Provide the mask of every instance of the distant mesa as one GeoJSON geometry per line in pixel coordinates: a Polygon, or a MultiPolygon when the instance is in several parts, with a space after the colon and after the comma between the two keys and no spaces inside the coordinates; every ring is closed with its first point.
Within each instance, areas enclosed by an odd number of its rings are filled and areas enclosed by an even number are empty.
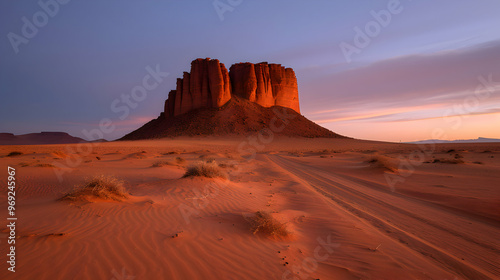
{"type": "MultiPolygon", "coordinates": [[[[0,133],[0,145],[31,145],[54,144],[67,144],[88,142],[81,138],[72,136],[67,133],[63,132],[42,132],[40,133],[32,133],[20,135],[15,135],[11,133],[0,133]]],[[[107,140],[100,139],[99,142],[107,140]]]]}
{"type": "Polygon", "coordinates": [[[176,89],[170,91],[164,105],[164,110],[157,119],[152,120],[137,130],[125,136],[120,140],[132,140],[181,136],[208,135],[242,135],[254,133],[268,127],[276,115],[276,110],[281,110],[281,115],[286,115],[290,118],[285,120],[286,126],[280,131],[280,135],[291,136],[316,137],[343,137],[320,126],[300,115],[300,110],[297,80],[294,70],[290,68],[286,68],[279,64],[271,64],[264,62],[255,64],[247,62],[232,65],[228,71],[224,64],[215,59],[208,58],[204,59],[199,58],[191,62],[191,72],[183,72],[183,77],[177,79],[176,89]]]}
{"type": "Polygon", "coordinates": [[[290,108],[300,113],[298,94],[297,80],[293,69],[284,67],[279,64],[269,64],[265,62],[256,64],[248,63],[239,63],[231,66],[229,73],[225,66],[220,60],[207,58],[192,60],[190,73],[184,71],[183,78],[177,79],[176,90],[170,91],[164,107],[164,116],[168,118],[177,116],[201,108],[219,108],[226,104],[234,95],[265,107],[280,106],[290,108]]]}

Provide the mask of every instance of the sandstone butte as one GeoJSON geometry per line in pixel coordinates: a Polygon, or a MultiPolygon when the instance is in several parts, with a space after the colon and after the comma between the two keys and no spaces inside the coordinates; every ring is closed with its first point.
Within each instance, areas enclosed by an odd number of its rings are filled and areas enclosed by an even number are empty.
{"type": "Polygon", "coordinates": [[[216,59],[203,59],[199,58],[191,62],[191,72],[184,72],[183,77],[177,79],[176,89],[169,92],[164,108],[163,117],[168,119],[201,108],[219,108],[226,104],[234,95],[258,104],[264,107],[280,106],[290,108],[300,114],[297,80],[293,69],[284,67],[279,64],[270,64],[263,62],[255,64],[246,62],[232,65],[228,71],[223,63],[216,59]]]}

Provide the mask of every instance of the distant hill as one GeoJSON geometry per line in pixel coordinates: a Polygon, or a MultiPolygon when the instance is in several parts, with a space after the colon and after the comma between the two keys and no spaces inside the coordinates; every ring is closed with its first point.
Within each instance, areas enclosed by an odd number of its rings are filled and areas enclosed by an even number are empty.
{"type": "MultiPolygon", "coordinates": [[[[40,133],[32,133],[20,135],[15,135],[11,133],[0,133],[0,145],[31,145],[54,144],[65,144],[89,142],[81,138],[72,136],[67,133],[63,132],[42,132],[40,133]]],[[[105,140],[98,140],[101,141],[107,141],[105,140]]]]}
{"type": "Polygon", "coordinates": [[[483,143],[500,142],[500,139],[499,139],[479,137],[476,139],[454,140],[445,140],[433,139],[410,142],[406,142],[408,143],[415,144],[421,144],[440,143],[483,143]]]}

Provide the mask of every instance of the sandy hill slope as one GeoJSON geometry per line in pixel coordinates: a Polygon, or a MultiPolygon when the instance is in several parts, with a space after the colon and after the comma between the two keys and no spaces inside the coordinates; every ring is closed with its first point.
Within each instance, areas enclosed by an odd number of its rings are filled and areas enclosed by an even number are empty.
{"type": "Polygon", "coordinates": [[[121,140],[133,140],[183,136],[208,135],[248,135],[261,132],[263,136],[277,135],[284,136],[342,138],[347,138],[318,125],[291,109],[277,106],[266,108],[254,103],[238,97],[234,97],[221,108],[204,108],[171,118],[165,119],[163,115],[149,122],[140,128],[124,136],[121,140]]]}

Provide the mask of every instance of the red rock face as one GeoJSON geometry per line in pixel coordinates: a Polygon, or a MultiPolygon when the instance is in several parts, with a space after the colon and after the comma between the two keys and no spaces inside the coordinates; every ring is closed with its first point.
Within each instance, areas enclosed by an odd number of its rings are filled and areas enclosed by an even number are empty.
{"type": "Polygon", "coordinates": [[[208,76],[210,95],[210,99],[208,103],[210,107],[214,107],[218,108],[222,106],[228,102],[231,98],[231,91],[229,75],[227,70],[225,66],[217,60],[211,60],[208,64],[208,76]]]}
{"type": "Polygon", "coordinates": [[[220,107],[227,103],[231,98],[231,89],[229,75],[225,66],[217,60],[208,59],[196,59],[191,64],[191,73],[184,72],[182,79],[177,79],[177,87],[175,91],[171,91],[165,104],[164,116],[168,118],[173,116],[177,116],[200,108],[220,107]]]}
{"type": "Polygon", "coordinates": [[[298,94],[297,80],[293,69],[284,67],[279,64],[269,64],[265,62],[259,64],[241,63],[231,66],[230,71],[231,82],[233,89],[233,94],[249,100],[258,104],[264,107],[281,106],[290,108],[300,113],[298,94]]]}
{"type": "Polygon", "coordinates": [[[170,92],[165,104],[164,115],[167,118],[183,114],[199,108],[220,108],[231,99],[232,94],[256,103],[264,107],[279,106],[288,107],[300,113],[297,83],[294,71],[290,68],[285,68],[278,64],[269,64],[265,62],[256,64],[248,63],[239,63],[231,66],[229,73],[224,65],[217,60],[217,59],[195,59],[191,64],[191,73],[184,72],[183,79],[177,79],[177,89],[170,92]]]}
{"type": "Polygon", "coordinates": [[[175,104],[175,100],[176,90],[171,90],[169,93],[168,98],[165,102],[164,112],[164,116],[168,118],[169,117],[173,117],[174,115],[175,104]]]}
{"type": "Polygon", "coordinates": [[[257,79],[255,73],[255,68],[254,64],[250,63],[240,63],[231,66],[229,74],[230,76],[232,87],[232,94],[248,100],[252,102],[256,102],[257,79]]]}
{"type": "Polygon", "coordinates": [[[275,105],[275,100],[273,96],[271,80],[270,79],[269,65],[265,62],[261,63],[255,65],[255,73],[257,80],[256,99],[256,103],[264,107],[270,107],[275,105]]]}
{"type": "Polygon", "coordinates": [[[179,78],[177,80],[177,87],[176,87],[174,112],[173,115],[176,116],[181,114],[181,109],[182,94],[183,80],[179,78]]]}

